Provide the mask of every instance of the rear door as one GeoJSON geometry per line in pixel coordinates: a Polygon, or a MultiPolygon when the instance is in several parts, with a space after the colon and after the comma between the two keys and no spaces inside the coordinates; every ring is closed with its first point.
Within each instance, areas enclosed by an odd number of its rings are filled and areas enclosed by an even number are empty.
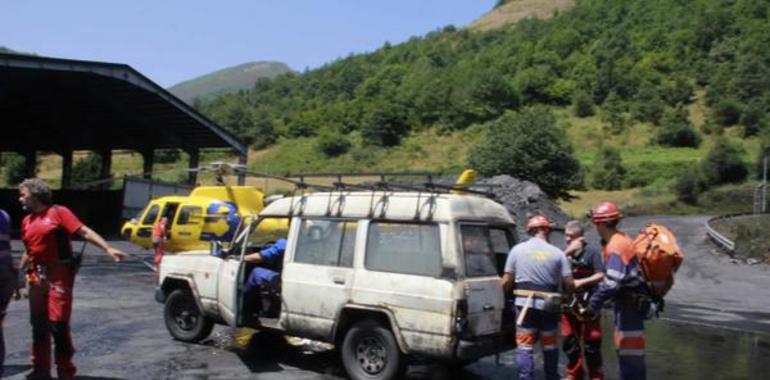
{"type": "Polygon", "coordinates": [[[505,305],[505,298],[500,285],[500,279],[498,273],[497,258],[508,253],[513,243],[511,230],[506,227],[492,226],[482,223],[460,223],[460,229],[462,253],[465,266],[465,281],[467,292],[468,320],[471,333],[475,336],[493,334],[501,331],[505,305]]]}
{"type": "Polygon", "coordinates": [[[342,307],[350,301],[352,284],[354,279],[353,261],[358,222],[354,220],[309,218],[303,218],[299,227],[296,244],[291,257],[286,260],[283,277],[283,286],[282,293],[289,326],[292,332],[327,340],[331,337],[334,324],[342,307]]]}

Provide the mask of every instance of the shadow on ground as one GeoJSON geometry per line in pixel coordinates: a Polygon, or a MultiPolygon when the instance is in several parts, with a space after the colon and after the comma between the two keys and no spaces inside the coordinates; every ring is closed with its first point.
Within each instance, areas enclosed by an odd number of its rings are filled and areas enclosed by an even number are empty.
{"type": "MultiPolygon", "coordinates": [[[[296,368],[317,373],[323,378],[332,379],[343,379],[347,378],[342,362],[337,351],[332,349],[319,347],[316,343],[308,341],[307,344],[290,344],[282,335],[266,332],[257,332],[251,336],[248,343],[245,347],[234,350],[247,368],[253,373],[274,373],[289,370],[296,368]]],[[[417,361],[409,363],[405,379],[451,379],[480,380],[486,378],[469,372],[463,368],[444,366],[417,361]]]]}

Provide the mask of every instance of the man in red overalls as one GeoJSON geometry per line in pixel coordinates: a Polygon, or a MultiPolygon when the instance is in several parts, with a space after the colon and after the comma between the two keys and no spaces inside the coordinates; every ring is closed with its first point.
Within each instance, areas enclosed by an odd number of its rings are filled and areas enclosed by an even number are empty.
{"type": "Polygon", "coordinates": [[[562,325],[563,349],[568,359],[566,380],[583,380],[585,372],[583,368],[584,363],[591,380],[603,380],[601,348],[602,337],[601,324],[599,317],[587,319],[579,315],[579,309],[587,306],[591,295],[595,291],[596,285],[604,279],[605,271],[602,252],[585,241],[583,225],[578,221],[574,220],[567,223],[565,227],[565,240],[568,244],[565,251],[571,265],[576,291],[570,308],[562,314],[562,325]]]}
{"type": "Polygon", "coordinates": [[[22,259],[22,267],[26,269],[28,274],[30,309],[33,334],[33,344],[31,357],[33,370],[26,378],[31,379],[50,379],[51,355],[51,336],[55,345],[55,359],[59,379],[73,379],[76,371],[72,359],[75,351],[72,342],[69,323],[72,310],[74,278],[76,269],[70,240],[71,236],[76,234],[101,248],[117,262],[126,257],[125,253],[112,247],[98,234],[82,223],[70,210],[65,207],[52,204],[52,197],[50,189],[44,181],[34,178],[25,180],[19,185],[20,201],[24,209],[30,213],[23,219],[21,226],[21,237],[27,251],[22,259]]]}
{"type": "Polygon", "coordinates": [[[166,238],[167,232],[168,218],[164,216],[160,218],[160,220],[154,224],[151,237],[155,255],[154,258],[154,264],[158,269],[164,254],[164,242],[166,238]]]}

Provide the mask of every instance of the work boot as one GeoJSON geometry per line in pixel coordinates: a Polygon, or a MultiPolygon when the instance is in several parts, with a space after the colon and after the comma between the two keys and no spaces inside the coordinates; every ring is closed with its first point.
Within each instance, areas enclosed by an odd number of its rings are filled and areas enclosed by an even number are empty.
{"type": "Polygon", "coordinates": [[[41,372],[31,371],[33,372],[28,373],[25,377],[26,380],[52,380],[50,374],[41,372]]]}

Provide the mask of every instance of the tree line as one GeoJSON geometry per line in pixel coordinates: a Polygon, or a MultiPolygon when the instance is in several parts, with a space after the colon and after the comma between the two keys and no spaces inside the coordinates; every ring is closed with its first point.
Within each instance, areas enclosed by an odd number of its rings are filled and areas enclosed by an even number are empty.
{"type": "MultiPolygon", "coordinates": [[[[698,147],[704,134],[720,133],[724,128],[740,124],[743,137],[768,133],[770,102],[770,43],[769,0],[620,1],[616,0],[584,0],[548,20],[526,19],[504,29],[478,33],[449,26],[397,45],[386,44],[374,52],[348,56],[314,70],[259,80],[251,90],[194,103],[195,107],[258,149],[272,145],[280,138],[317,137],[319,154],[330,156],[345,154],[353,143],[353,133],[361,144],[385,147],[398,145],[406,134],[430,128],[454,132],[479,123],[496,132],[470,155],[468,160],[485,174],[515,174],[538,183],[553,196],[564,196],[565,190],[585,184],[562,129],[548,132],[515,129],[517,124],[541,126],[553,124],[547,107],[570,107],[577,117],[599,115],[607,134],[621,134],[633,123],[644,122],[655,126],[651,144],[670,147],[698,147]],[[485,153],[496,135],[506,140],[530,139],[541,154],[554,156],[549,147],[565,153],[566,167],[542,162],[514,173],[512,167],[493,162],[498,156],[485,153]],[[695,89],[704,89],[709,110],[704,126],[697,131],[689,120],[686,106],[693,101],[695,89]],[[504,136],[503,131],[516,131],[517,136],[504,136]]],[[[617,181],[589,172],[589,183],[608,184],[611,189],[617,181]]],[[[599,153],[602,161],[619,161],[618,153],[608,148],[599,153]]]]}

